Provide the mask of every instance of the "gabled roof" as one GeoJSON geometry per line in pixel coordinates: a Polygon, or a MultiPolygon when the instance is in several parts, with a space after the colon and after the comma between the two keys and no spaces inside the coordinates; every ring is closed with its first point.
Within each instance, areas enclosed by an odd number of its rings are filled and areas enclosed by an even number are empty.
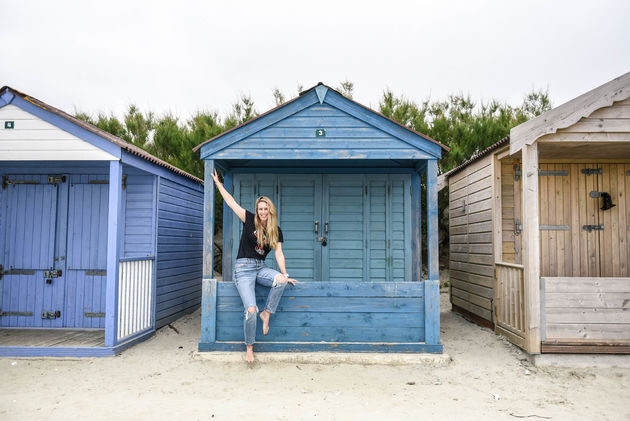
{"type": "Polygon", "coordinates": [[[91,124],[77,118],[40,100],[30,96],[8,86],[5,86],[0,89],[0,97],[4,96],[7,92],[15,96],[19,97],[44,110],[63,118],[76,125],[122,148],[123,150],[159,166],[166,168],[171,171],[199,183],[204,183],[202,180],[152,155],[142,149],[119,138],[91,124]]]}
{"type": "Polygon", "coordinates": [[[195,147],[193,151],[199,151],[203,146],[220,139],[237,131],[246,129],[246,127],[254,124],[277,111],[291,105],[315,90],[319,99],[323,103],[327,90],[334,92],[347,101],[364,109],[390,123],[392,123],[440,147],[444,152],[448,152],[450,148],[427,136],[397,122],[357,102],[347,98],[337,91],[320,82],[316,85],[299,93],[298,96],[260,115],[253,119],[231,129],[203,142],[195,147]]]}
{"type": "Polygon", "coordinates": [[[583,117],[587,117],[597,109],[611,105],[615,102],[630,98],[630,71],[598,87],[559,106],[513,128],[510,133],[510,155],[518,152],[523,146],[532,144],[539,138],[545,135],[556,133],[558,129],[566,128],[576,123],[583,117]]]}

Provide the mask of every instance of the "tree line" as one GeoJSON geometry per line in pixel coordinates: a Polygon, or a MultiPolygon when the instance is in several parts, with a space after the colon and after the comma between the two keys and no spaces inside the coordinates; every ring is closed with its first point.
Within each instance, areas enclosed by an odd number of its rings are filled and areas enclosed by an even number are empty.
{"type": "MultiPolygon", "coordinates": [[[[439,162],[439,172],[443,173],[459,165],[476,153],[486,148],[509,134],[511,128],[543,113],[551,108],[548,90],[532,90],[524,96],[522,103],[516,106],[494,99],[485,102],[472,99],[470,95],[454,94],[444,99],[415,101],[385,88],[379,102],[377,111],[401,124],[426,135],[449,147],[450,151],[439,162]]],[[[168,113],[158,116],[151,112],[143,112],[133,104],[129,106],[122,118],[102,112],[94,116],[84,112],[77,112],[75,116],[133,144],[199,178],[203,178],[203,163],[192,149],[199,144],[259,115],[250,96],[242,96],[222,118],[217,111],[199,111],[187,120],[181,120],[178,116],[168,113]]],[[[441,243],[448,239],[448,216],[441,211],[439,220],[441,243]]],[[[354,84],[346,79],[335,89],[345,96],[352,99],[354,92],[354,84]]],[[[272,92],[276,106],[285,102],[287,95],[275,88],[272,92]]],[[[448,204],[448,193],[446,189],[439,194],[439,210],[445,210],[448,204]]],[[[221,195],[215,194],[217,219],[222,220],[222,206],[221,195]]],[[[298,85],[298,93],[303,88],[298,85]]]]}

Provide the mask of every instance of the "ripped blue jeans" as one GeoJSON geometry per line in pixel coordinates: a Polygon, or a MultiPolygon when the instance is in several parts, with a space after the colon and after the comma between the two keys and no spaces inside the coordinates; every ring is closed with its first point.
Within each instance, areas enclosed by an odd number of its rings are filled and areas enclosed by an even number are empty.
{"type": "Polygon", "coordinates": [[[266,304],[264,309],[272,314],[275,312],[287,283],[274,281],[275,277],[281,273],[276,270],[267,267],[262,260],[250,258],[240,258],[235,261],[234,276],[234,282],[242,301],[244,308],[244,336],[246,345],[253,345],[255,341],[258,309],[256,302],[255,287],[256,283],[270,288],[266,304]],[[249,314],[248,309],[255,306],[257,310],[249,314]]]}

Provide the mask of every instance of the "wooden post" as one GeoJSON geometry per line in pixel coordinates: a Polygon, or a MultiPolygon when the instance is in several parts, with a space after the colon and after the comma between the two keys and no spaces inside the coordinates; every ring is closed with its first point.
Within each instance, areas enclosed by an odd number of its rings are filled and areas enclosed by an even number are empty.
{"type": "Polygon", "coordinates": [[[427,194],[427,234],[428,256],[428,278],[425,282],[425,342],[428,344],[440,344],[440,332],[439,323],[440,319],[439,274],[438,211],[437,176],[437,160],[427,160],[426,174],[427,194]]]}
{"type": "Polygon", "coordinates": [[[204,183],[204,206],[203,223],[204,236],[203,245],[203,279],[209,279],[214,278],[213,269],[213,263],[214,217],[214,198],[215,188],[212,176],[215,167],[213,160],[205,160],[204,183]]]}
{"type": "MultiPolygon", "coordinates": [[[[232,245],[233,241],[232,239],[233,221],[234,213],[224,201],[223,206],[223,242],[222,281],[233,281],[232,266],[232,245]]],[[[231,194],[233,194],[233,175],[232,171],[226,171],[224,174],[224,188],[231,194]]]]}
{"type": "Polygon", "coordinates": [[[109,191],[107,239],[107,264],[106,309],[105,332],[105,346],[112,347],[117,344],[118,320],[118,306],[119,246],[120,233],[122,228],[122,224],[120,224],[122,212],[122,166],[119,160],[111,160],[109,168],[109,191]]]}
{"type": "Polygon", "coordinates": [[[202,298],[201,307],[202,311],[201,320],[201,343],[211,343],[216,341],[216,293],[217,287],[213,269],[213,260],[214,251],[213,247],[214,237],[214,198],[215,188],[212,176],[215,166],[213,160],[205,160],[204,183],[204,217],[203,230],[204,234],[203,239],[203,265],[202,298]]]}
{"type": "Polygon", "coordinates": [[[541,342],[540,329],[540,270],[539,217],[538,178],[538,151],[537,144],[523,146],[522,153],[522,192],[523,216],[522,251],[524,270],[524,286],[525,316],[526,350],[531,353],[540,353],[541,342]]]}
{"type": "Polygon", "coordinates": [[[422,234],[421,230],[422,222],[421,193],[421,177],[419,173],[414,173],[411,177],[411,186],[412,190],[411,197],[412,227],[412,276],[411,281],[422,281],[422,234]]]}

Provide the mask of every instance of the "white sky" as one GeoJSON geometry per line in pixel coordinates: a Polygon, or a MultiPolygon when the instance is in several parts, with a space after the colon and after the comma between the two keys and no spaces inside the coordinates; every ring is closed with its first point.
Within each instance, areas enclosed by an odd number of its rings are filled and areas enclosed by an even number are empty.
{"type": "Polygon", "coordinates": [[[469,93],[475,100],[495,98],[517,106],[529,90],[548,87],[554,106],[567,101],[630,70],[630,0],[569,1],[368,1],[186,1],[133,1],[3,0],[0,6],[0,85],[8,85],[73,114],[76,109],[89,112],[112,111],[120,116],[131,102],[136,104],[144,111],[169,112],[185,118],[197,110],[215,110],[224,116],[241,94],[251,95],[260,113],[274,106],[272,92],[277,86],[291,99],[297,92],[298,83],[307,89],[320,81],[335,88],[346,78],[355,84],[355,100],[376,109],[385,87],[418,102],[426,98],[443,99],[454,93],[469,93]]]}

